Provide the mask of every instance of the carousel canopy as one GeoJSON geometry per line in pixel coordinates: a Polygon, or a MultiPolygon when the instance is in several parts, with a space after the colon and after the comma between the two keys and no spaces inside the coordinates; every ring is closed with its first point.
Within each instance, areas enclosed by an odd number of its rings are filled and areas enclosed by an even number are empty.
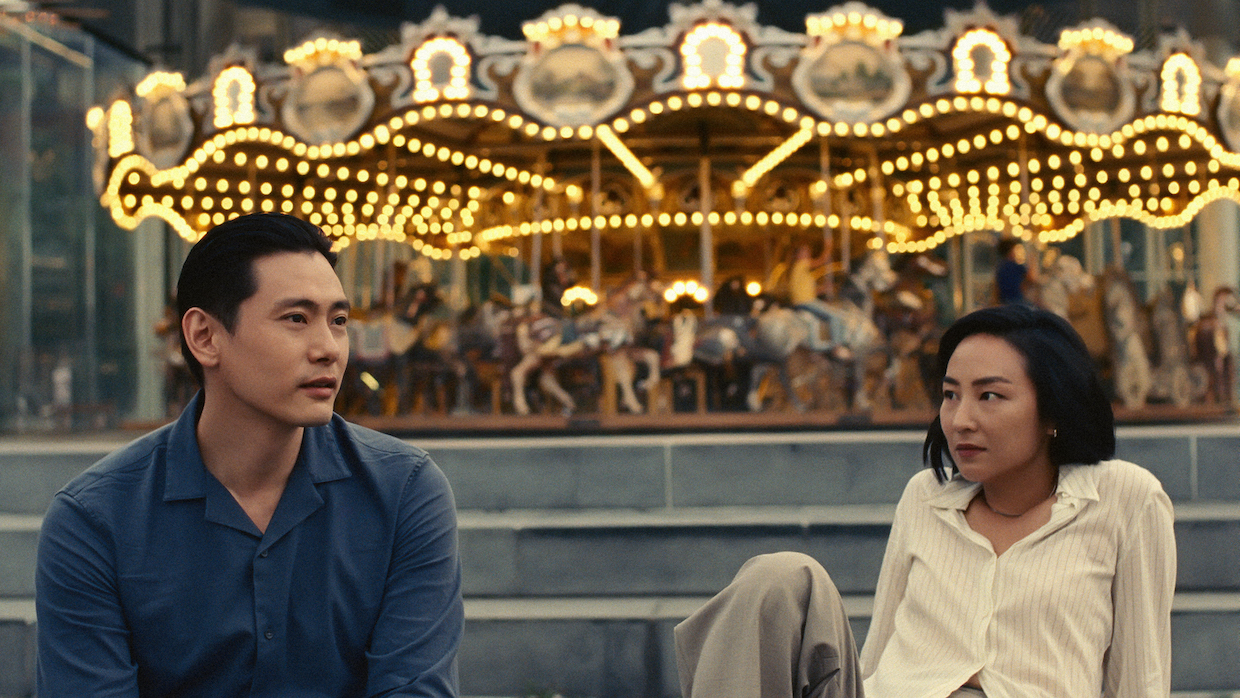
{"type": "Polygon", "coordinates": [[[288,211],[320,225],[343,246],[367,238],[402,241],[434,259],[510,253],[526,238],[548,234],[571,238],[591,231],[675,247],[678,234],[721,242],[780,234],[817,235],[844,257],[871,249],[918,253],[973,231],[992,231],[1039,243],[1066,240],[1097,220],[1124,216],[1162,227],[1183,225],[1207,203],[1240,194],[1240,59],[1221,68],[1205,62],[1202,48],[1182,32],[1159,38],[1157,49],[1134,52],[1133,40],[1099,19],[1065,30],[1054,46],[1020,34],[1017,21],[979,6],[970,12],[946,11],[942,28],[906,36],[901,20],[854,1],[805,17],[803,33],[758,24],[755,6],[708,0],[696,5],[672,5],[668,24],[626,35],[617,19],[578,5],[565,5],[525,22],[523,42],[478,33],[478,20],[436,11],[424,23],[404,25],[399,43],[367,56],[348,37],[316,36],[286,52],[282,65],[260,65],[246,48],[235,48],[215,59],[208,75],[189,83],[181,74],[156,71],[109,104],[90,110],[101,202],[123,227],[158,216],[190,241],[229,217],[252,211],[288,211]]]}

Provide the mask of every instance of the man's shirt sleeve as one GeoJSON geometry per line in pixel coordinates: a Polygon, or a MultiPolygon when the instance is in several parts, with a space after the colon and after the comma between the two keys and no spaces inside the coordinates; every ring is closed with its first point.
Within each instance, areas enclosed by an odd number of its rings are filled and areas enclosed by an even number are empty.
{"type": "Polygon", "coordinates": [[[369,671],[367,696],[456,697],[459,692],[456,657],[463,631],[463,608],[454,498],[446,477],[427,457],[423,466],[414,471],[406,481],[384,596],[367,655],[369,671]]]}
{"type": "Polygon", "coordinates": [[[98,521],[77,501],[63,491],[55,497],[43,521],[38,546],[36,578],[37,638],[37,693],[42,698],[121,698],[138,697],[137,668],[131,657],[129,635],[117,593],[112,541],[98,521]]]}

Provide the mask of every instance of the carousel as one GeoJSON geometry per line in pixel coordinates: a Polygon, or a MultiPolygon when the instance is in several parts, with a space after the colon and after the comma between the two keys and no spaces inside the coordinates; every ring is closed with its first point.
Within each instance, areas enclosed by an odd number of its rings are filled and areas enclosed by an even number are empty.
{"type": "Polygon", "coordinates": [[[939,330],[960,313],[994,302],[992,268],[978,269],[978,252],[1015,240],[1032,272],[1030,298],[1070,318],[1085,337],[1111,384],[1121,417],[1231,415],[1236,399],[1226,316],[1238,310],[1235,289],[1196,290],[1189,224],[1208,203],[1240,197],[1240,58],[1216,68],[1186,33],[1167,35],[1146,51],[1101,19],[1064,30],[1056,46],[1020,34],[1017,21],[986,9],[946,12],[943,28],[906,37],[901,21],[855,1],[807,16],[804,34],[761,25],[754,5],[709,1],[670,7],[667,25],[625,35],[617,20],[571,3],[524,23],[524,42],[482,35],[476,18],[451,17],[441,8],[420,24],[402,26],[400,42],[370,54],[344,36],[315,36],[286,52],[280,65],[259,64],[253,52],[234,46],[198,80],[159,70],[90,114],[101,203],[122,227],[158,217],[189,243],[230,217],[257,211],[290,213],[323,227],[342,256],[338,268],[355,304],[350,379],[338,408],[387,429],[675,428],[926,423],[936,392],[925,382],[939,330]],[[1121,252],[1120,218],[1178,234],[1161,287],[1138,293],[1121,252]]]}

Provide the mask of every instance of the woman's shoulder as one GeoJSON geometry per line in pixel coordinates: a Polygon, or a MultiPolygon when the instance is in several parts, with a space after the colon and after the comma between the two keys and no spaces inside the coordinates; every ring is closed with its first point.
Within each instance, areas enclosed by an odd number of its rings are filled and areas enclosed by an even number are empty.
{"type": "Polygon", "coordinates": [[[1155,475],[1147,469],[1137,464],[1119,459],[1110,459],[1091,465],[1064,466],[1068,473],[1061,473],[1061,480],[1068,478],[1077,478],[1085,481],[1095,489],[1099,499],[1128,504],[1137,504],[1153,497],[1160,498],[1166,497],[1161,483],[1155,475]]]}

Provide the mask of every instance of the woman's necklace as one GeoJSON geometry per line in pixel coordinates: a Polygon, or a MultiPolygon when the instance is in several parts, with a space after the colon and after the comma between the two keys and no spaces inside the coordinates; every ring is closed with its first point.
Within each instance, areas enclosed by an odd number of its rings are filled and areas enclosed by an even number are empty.
{"type": "Polygon", "coordinates": [[[988,502],[984,488],[982,488],[979,498],[984,506],[993,513],[1002,517],[1013,519],[1020,518],[1038,506],[1047,499],[1054,495],[1058,484],[1057,479],[1053,484],[1050,493],[1028,509],[1020,513],[1010,513],[997,510],[988,502]]]}

